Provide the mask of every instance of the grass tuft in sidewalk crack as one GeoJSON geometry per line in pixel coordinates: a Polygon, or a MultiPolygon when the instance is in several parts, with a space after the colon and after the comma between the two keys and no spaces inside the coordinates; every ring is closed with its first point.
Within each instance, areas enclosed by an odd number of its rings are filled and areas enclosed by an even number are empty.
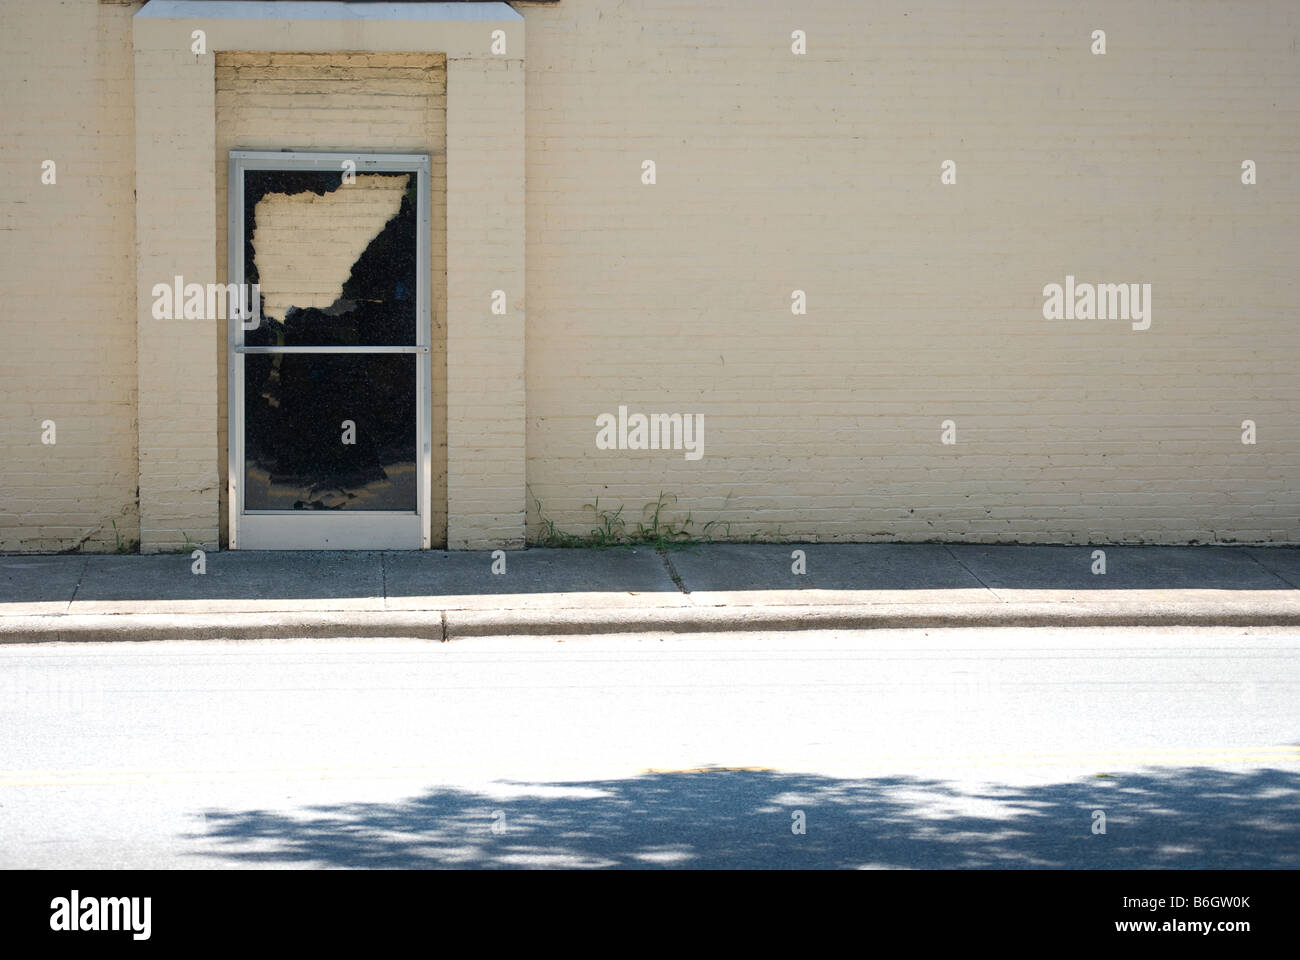
{"type": "Polygon", "coordinates": [[[699,537],[692,533],[693,519],[689,511],[682,521],[673,521],[668,515],[678,498],[661,492],[656,502],[647,504],[642,509],[643,518],[630,529],[622,504],[615,509],[601,508],[598,497],[595,502],[583,506],[594,514],[596,523],[586,535],[571,534],[557,529],[554,521],[545,514],[540,500],[534,497],[539,526],[531,544],[540,547],[585,548],[646,545],[661,551],[668,547],[694,545],[713,541],[712,533],[716,528],[729,533],[729,524],[710,521],[702,526],[699,537]]]}

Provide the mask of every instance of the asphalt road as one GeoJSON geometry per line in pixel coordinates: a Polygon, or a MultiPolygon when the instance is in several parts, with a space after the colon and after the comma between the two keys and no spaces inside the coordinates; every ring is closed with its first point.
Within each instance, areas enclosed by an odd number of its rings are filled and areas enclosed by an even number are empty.
{"type": "Polygon", "coordinates": [[[561,866],[624,867],[1300,867],[1300,633],[1257,630],[963,630],[705,636],[475,639],[445,644],[415,641],[60,644],[0,647],[0,868],[561,866]]]}

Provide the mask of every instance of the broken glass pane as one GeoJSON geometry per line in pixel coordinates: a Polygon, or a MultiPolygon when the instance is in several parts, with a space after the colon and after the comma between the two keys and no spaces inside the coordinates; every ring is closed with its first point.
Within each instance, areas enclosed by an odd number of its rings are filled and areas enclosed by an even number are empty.
{"type": "Polygon", "coordinates": [[[261,285],[261,326],[244,334],[248,346],[391,346],[416,344],[416,295],[417,177],[411,173],[357,173],[346,183],[344,171],[245,171],[245,283],[261,285]]]}

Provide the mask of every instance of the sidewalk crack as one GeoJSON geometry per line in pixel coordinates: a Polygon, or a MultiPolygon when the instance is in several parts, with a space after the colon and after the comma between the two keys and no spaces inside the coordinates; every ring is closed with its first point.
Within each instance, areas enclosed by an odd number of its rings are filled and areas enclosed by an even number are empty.
{"type": "Polygon", "coordinates": [[[1275,577],[1293,589],[1300,589],[1300,585],[1293,583],[1286,577],[1277,571],[1271,569],[1262,564],[1252,553],[1250,548],[1246,548],[1246,555],[1258,566],[1267,573],[1275,577]]]}
{"type": "Polygon", "coordinates": [[[675,567],[664,548],[660,547],[655,549],[662,561],[669,576],[673,582],[683,594],[689,596],[690,592],[675,567]]]}
{"type": "Polygon", "coordinates": [[[957,556],[952,550],[950,545],[945,543],[943,546],[953,560],[983,587],[998,600],[1005,603],[1005,600],[993,588],[986,583],[957,556]]]}
{"type": "Polygon", "coordinates": [[[72,594],[65,608],[65,613],[70,613],[71,605],[75,600],[84,579],[89,562],[89,556],[85,556],[82,561],[81,568],[78,574],[78,578],[73,590],[72,594]]]}

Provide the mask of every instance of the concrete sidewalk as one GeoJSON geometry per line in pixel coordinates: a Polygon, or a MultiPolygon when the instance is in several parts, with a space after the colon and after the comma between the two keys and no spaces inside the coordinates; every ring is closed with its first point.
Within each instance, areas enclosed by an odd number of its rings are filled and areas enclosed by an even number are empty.
{"type": "Polygon", "coordinates": [[[714,544],[673,548],[535,549],[507,552],[505,573],[495,575],[487,552],[210,552],[204,574],[193,574],[190,555],[0,555],[0,642],[95,640],[417,637],[440,640],[482,635],[641,632],[699,632],[750,629],[976,626],[1300,625],[1300,548],[1196,547],[1105,547],[1106,574],[1092,573],[1094,547],[913,544],[714,544]],[[794,551],[803,551],[807,574],[792,573],[794,551]]]}

